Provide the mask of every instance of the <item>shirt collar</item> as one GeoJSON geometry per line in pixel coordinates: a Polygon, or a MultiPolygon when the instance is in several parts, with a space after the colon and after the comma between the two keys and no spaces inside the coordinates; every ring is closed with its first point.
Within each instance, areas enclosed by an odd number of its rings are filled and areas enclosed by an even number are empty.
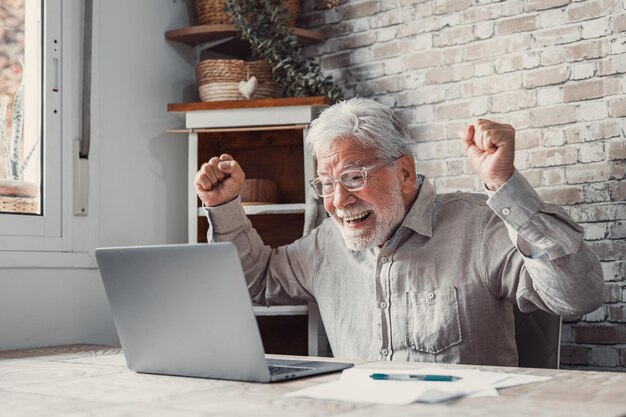
{"type": "Polygon", "coordinates": [[[415,201],[409,210],[402,223],[401,226],[407,227],[420,234],[425,236],[432,237],[433,223],[433,205],[435,200],[436,194],[434,187],[425,177],[420,177],[421,184],[415,201]]]}

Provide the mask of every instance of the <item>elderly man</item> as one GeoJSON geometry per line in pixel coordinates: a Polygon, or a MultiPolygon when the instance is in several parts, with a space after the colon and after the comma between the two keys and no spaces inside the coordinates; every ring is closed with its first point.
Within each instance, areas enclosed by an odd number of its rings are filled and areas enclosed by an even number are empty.
{"type": "Polygon", "coordinates": [[[583,242],[583,230],[559,208],[545,204],[514,166],[514,130],[511,126],[480,119],[466,130],[464,142],[469,159],[484,183],[488,195],[461,193],[439,195],[424,177],[416,173],[412,142],[404,123],[389,108],[367,99],[351,99],[329,107],[312,124],[306,139],[317,162],[317,176],[310,182],[315,192],[323,201],[330,218],[304,237],[288,245],[274,249],[264,245],[242,209],[238,196],[245,176],[242,168],[229,154],[211,158],[196,174],[195,187],[210,220],[209,241],[234,241],[239,251],[251,295],[257,303],[272,305],[316,300],[334,356],[367,359],[462,363],[517,366],[513,308],[514,303],[525,313],[539,308],[565,317],[591,312],[602,304],[604,288],[600,265],[583,242]]]}

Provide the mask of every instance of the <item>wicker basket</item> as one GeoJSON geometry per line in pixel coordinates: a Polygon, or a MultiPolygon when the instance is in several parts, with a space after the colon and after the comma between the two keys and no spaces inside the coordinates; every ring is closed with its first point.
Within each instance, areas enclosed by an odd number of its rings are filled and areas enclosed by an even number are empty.
{"type": "Polygon", "coordinates": [[[236,59],[210,59],[199,62],[196,67],[196,79],[199,85],[215,82],[238,82],[244,79],[244,61],[236,59]]]}
{"type": "Polygon", "coordinates": [[[272,69],[269,63],[263,60],[259,60],[255,61],[249,61],[244,63],[246,80],[254,76],[257,78],[258,84],[253,98],[257,99],[266,98],[273,98],[282,97],[284,91],[283,87],[273,81],[272,69]]]}
{"type": "MultiPolygon", "coordinates": [[[[231,24],[230,15],[224,11],[225,7],[225,0],[195,0],[195,6],[199,25],[231,24]]],[[[287,22],[287,26],[295,26],[300,10],[300,0],[282,0],[282,2],[288,11],[290,18],[287,22]]]]}
{"type": "Polygon", "coordinates": [[[287,25],[291,27],[295,27],[300,11],[300,0],[282,0],[283,5],[285,6],[289,14],[289,18],[287,21],[287,25]]]}
{"type": "Polygon", "coordinates": [[[242,100],[246,98],[239,91],[239,81],[245,81],[254,76],[257,80],[257,87],[252,99],[282,97],[283,88],[272,80],[272,72],[271,67],[266,61],[252,61],[215,59],[201,61],[196,67],[196,80],[201,101],[242,100]]]}
{"type": "Polygon", "coordinates": [[[272,73],[272,69],[270,65],[267,61],[261,60],[254,61],[248,61],[244,62],[244,76],[249,79],[254,75],[259,83],[272,82],[273,80],[272,73]]]}
{"type": "Polygon", "coordinates": [[[0,179],[0,212],[23,213],[39,213],[39,185],[35,183],[26,181],[9,179],[0,179]]]}
{"type": "Polygon", "coordinates": [[[225,5],[225,0],[195,0],[195,6],[199,25],[231,24],[230,15],[224,11],[225,5]]]}
{"type": "Polygon", "coordinates": [[[30,214],[39,212],[39,202],[37,198],[21,197],[16,197],[0,196],[0,212],[8,213],[30,213],[30,214]]]}

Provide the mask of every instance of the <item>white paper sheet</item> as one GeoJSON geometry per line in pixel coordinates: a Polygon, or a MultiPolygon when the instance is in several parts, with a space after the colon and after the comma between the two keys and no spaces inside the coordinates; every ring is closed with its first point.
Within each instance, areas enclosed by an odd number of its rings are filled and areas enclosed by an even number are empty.
{"type": "Polygon", "coordinates": [[[474,398],[481,397],[496,397],[499,395],[497,390],[527,384],[546,381],[553,377],[507,373],[508,377],[497,382],[490,388],[468,395],[468,397],[474,398]]]}
{"type": "Polygon", "coordinates": [[[337,381],[322,384],[285,394],[286,397],[305,397],[318,399],[335,400],[354,402],[400,405],[416,402],[435,403],[466,396],[490,396],[497,395],[495,388],[506,387],[545,380],[551,377],[539,377],[507,373],[483,372],[476,370],[455,370],[436,368],[427,368],[416,370],[399,370],[352,368],[343,371],[341,379],[337,381]],[[430,374],[459,376],[460,380],[448,382],[375,380],[369,377],[374,373],[413,374],[430,374]]]}
{"type": "Polygon", "coordinates": [[[369,377],[372,373],[416,374],[415,370],[395,370],[351,368],[342,372],[341,380],[323,384],[286,394],[289,397],[302,396],[312,398],[327,399],[358,402],[401,405],[418,401],[430,403],[439,402],[467,395],[487,388],[503,377],[486,376],[484,379],[479,371],[463,370],[419,369],[420,374],[440,374],[459,376],[462,380],[447,382],[374,380],[369,377]]]}

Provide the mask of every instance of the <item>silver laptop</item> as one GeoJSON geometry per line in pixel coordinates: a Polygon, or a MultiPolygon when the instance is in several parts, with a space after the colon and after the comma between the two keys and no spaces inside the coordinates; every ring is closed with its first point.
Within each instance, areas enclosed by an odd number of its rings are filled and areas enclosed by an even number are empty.
{"type": "Polygon", "coordinates": [[[230,242],[224,243],[133,247],[99,248],[95,252],[112,314],[129,369],[138,372],[259,382],[271,382],[337,371],[351,367],[350,363],[323,362],[319,361],[266,359],[256,320],[253,311],[236,247],[230,242]]]}

